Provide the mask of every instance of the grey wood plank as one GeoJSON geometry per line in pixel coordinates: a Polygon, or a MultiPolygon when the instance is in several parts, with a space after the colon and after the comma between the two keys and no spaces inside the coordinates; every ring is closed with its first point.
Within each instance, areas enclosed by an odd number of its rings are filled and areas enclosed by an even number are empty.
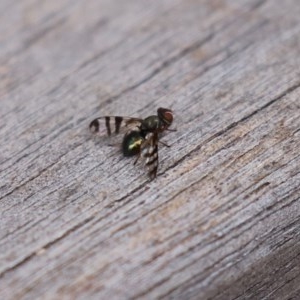
{"type": "Polygon", "coordinates": [[[1,100],[0,121],[0,294],[2,299],[159,299],[298,299],[300,292],[300,206],[300,148],[299,5],[297,1],[198,1],[194,0],[128,1],[57,1],[47,2],[28,0],[12,2],[4,0],[0,4],[1,9],[0,28],[0,94],[1,100]],[[155,113],[160,106],[173,108],[175,114],[174,125],[178,131],[165,134],[163,138],[172,148],[159,147],[160,162],[158,178],[150,183],[143,166],[133,166],[133,160],[123,158],[118,148],[108,146],[110,140],[93,136],[87,129],[90,120],[100,115],[117,115],[147,116],[155,113]]]}

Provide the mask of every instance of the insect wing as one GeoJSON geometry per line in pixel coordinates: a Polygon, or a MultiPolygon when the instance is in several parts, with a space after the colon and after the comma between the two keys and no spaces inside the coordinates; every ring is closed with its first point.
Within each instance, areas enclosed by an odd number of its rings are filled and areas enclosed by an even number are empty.
{"type": "Polygon", "coordinates": [[[115,116],[103,116],[95,119],[90,123],[89,127],[91,131],[91,132],[96,133],[100,135],[105,135],[106,133],[109,137],[112,133],[116,134],[139,127],[142,121],[142,119],[129,117],[115,116]]]}
{"type": "Polygon", "coordinates": [[[141,146],[141,152],[140,154],[141,158],[145,160],[145,165],[147,168],[150,179],[154,179],[156,177],[158,166],[158,133],[156,132],[149,132],[146,136],[144,141],[141,146]]]}

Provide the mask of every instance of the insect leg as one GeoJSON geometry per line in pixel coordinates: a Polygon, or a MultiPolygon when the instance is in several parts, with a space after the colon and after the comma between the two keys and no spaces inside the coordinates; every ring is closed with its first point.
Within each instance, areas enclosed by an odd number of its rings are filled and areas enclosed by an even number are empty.
{"type": "Polygon", "coordinates": [[[167,147],[171,147],[171,146],[159,140],[158,142],[167,147]]]}

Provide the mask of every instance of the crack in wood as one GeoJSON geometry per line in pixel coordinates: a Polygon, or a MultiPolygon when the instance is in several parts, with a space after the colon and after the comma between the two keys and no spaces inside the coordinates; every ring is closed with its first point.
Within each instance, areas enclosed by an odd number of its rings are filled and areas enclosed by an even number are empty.
{"type": "MultiPolygon", "coordinates": [[[[237,234],[230,238],[233,239],[237,239],[244,234],[248,232],[250,226],[252,226],[251,222],[256,219],[255,223],[260,222],[265,219],[269,217],[275,213],[283,209],[296,203],[297,203],[298,199],[292,201],[288,204],[280,207],[276,210],[272,210],[271,208],[278,206],[281,202],[277,202],[271,205],[268,208],[269,213],[265,216],[263,211],[260,212],[254,216],[248,219],[244,222],[235,227],[230,229],[231,232],[235,232],[240,228],[244,227],[244,229],[237,234]],[[260,215],[264,215],[264,217],[260,219],[258,218],[260,215]]],[[[191,246],[186,252],[190,253],[194,249],[195,249],[200,246],[202,248],[209,245],[209,244],[213,244],[217,240],[215,239],[207,243],[203,241],[191,248],[191,246]]],[[[215,248],[213,249],[215,250],[226,245],[227,241],[225,241],[219,245],[215,248]]],[[[253,249],[254,252],[254,250],[259,248],[260,244],[257,244],[253,249]]],[[[185,255],[185,252],[181,254],[178,256],[175,257],[178,258],[183,255],[185,255]]],[[[219,241],[222,237],[216,237],[219,241]]],[[[193,237],[190,234],[189,238],[193,237]]],[[[268,237],[266,237],[265,240],[268,240],[268,237]]],[[[284,203],[284,200],[280,201],[284,203]]],[[[249,203],[253,205],[253,202],[249,203]]],[[[245,210],[245,207],[241,208],[245,210]]],[[[148,293],[151,290],[147,290],[148,293]]],[[[223,261],[226,257],[224,259],[220,259],[223,261]]],[[[192,261],[191,266],[193,263],[192,261]]],[[[180,270],[183,271],[184,269],[180,270]]],[[[180,243],[179,240],[178,243],[180,243]]],[[[223,228],[224,229],[227,227],[223,228]]]]}
{"type": "Polygon", "coordinates": [[[181,59],[185,56],[188,55],[211,40],[212,40],[215,34],[211,33],[202,40],[198,41],[197,41],[193,44],[183,49],[177,54],[162,62],[160,66],[155,69],[148,75],[144,78],[135,84],[132,85],[122,91],[118,94],[114,96],[112,96],[105,100],[101,102],[101,104],[97,106],[97,107],[92,110],[95,112],[101,110],[102,107],[107,105],[118,99],[125,94],[137,88],[150,80],[163,70],[173,64],[177,61],[181,59]]]}
{"type": "Polygon", "coordinates": [[[251,113],[245,116],[239,120],[230,124],[223,129],[214,134],[201,143],[182,157],[178,160],[172,165],[168,167],[167,167],[165,171],[168,171],[175,168],[176,167],[185,160],[189,157],[196,152],[197,152],[206,144],[221,136],[225,133],[233,129],[242,123],[243,123],[249,119],[262,111],[275,103],[280,100],[284,97],[293,92],[300,87],[300,83],[297,84],[292,86],[282,93],[279,96],[268,102],[266,104],[255,110],[251,113]]]}
{"type": "MultiPolygon", "coordinates": [[[[250,246],[252,242],[251,240],[245,244],[240,248],[237,251],[235,250],[229,253],[221,258],[212,265],[203,270],[199,273],[195,275],[194,273],[192,278],[190,278],[183,283],[182,282],[179,288],[175,287],[174,286],[173,290],[167,292],[166,295],[170,295],[170,293],[178,289],[184,290],[188,290],[188,286],[184,286],[184,284],[196,279],[197,281],[196,277],[203,276],[202,274],[205,274],[207,270],[211,269],[212,270],[220,269],[221,268],[216,268],[216,266],[227,259],[227,258],[235,253],[238,253],[241,257],[241,250],[246,248],[249,244],[250,246]]],[[[269,235],[265,237],[265,239],[256,244],[252,249],[247,251],[247,255],[260,248],[260,246],[264,244],[264,242],[270,239],[268,238],[271,233],[269,233],[269,235]]],[[[236,239],[243,234],[248,232],[248,228],[246,228],[237,235],[235,235],[228,240],[230,241],[236,239]]],[[[175,270],[175,274],[182,272],[190,266],[188,265],[183,266],[180,270],[175,270]]],[[[213,251],[226,245],[227,241],[225,241],[222,243],[217,247],[212,250],[213,251]]],[[[237,230],[234,230],[242,226],[240,225],[236,228],[231,229],[233,233],[237,230]]],[[[240,262],[236,259],[234,265],[236,265],[240,262]]],[[[190,253],[191,252],[191,248],[189,248],[186,252],[190,253]]],[[[198,278],[198,282],[202,282],[202,278],[198,278]]],[[[155,288],[160,285],[161,285],[159,281],[155,287],[155,288]]],[[[202,249],[206,245],[201,244],[202,249]]],[[[299,226],[298,222],[293,223],[299,226]]],[[[287,240],[286,242],[281,245],[282,246],[288,242],[287,240]]],[[[184,255],[187,253],[183,253],[180,255],[184,255]]],[[[201,258],[197,257],[197,261],[201,258]]],[[[191,262],[191,266],[192,266],[194,262],[191,262]]],[[[215,241],[210,242],[214,244],[215,241]]],[[[148,293],[151,290],[147,290],[148,293]]],[[[277,231],[280,232],[279,228],[277,231]]],[[[216,274],[218,276],[219,274],[220,273],[216,274]]],[[[195,283],[192,284],[195,286],[195,283]]],[[[271,214],[270,212],[269,217],[271,214]]],[[[252,218],[255,219],[255,217],[252,218]]],[[[199,243],[198,246],[200,245],[199,243]]],[[[174,257],[173,260],[174,262],[174,257]]],[[[213,272],[212,275],[214,274],[213,272]]]]}
{"type": "MultiPolygon", "coordinates": [[[[60,236],[44,245],[39,248],[44,250],[48,249],[74,232],[78,229],[82,227],[90,222],[94,219],[94,216],[90,216],[81,222],[71,228],[67,230],[60,236]]],[[[0,279],[4,277],[6,274],[15,270],[21,266],[28,262],[33,258],[38,255],[38,250],[28,255],[20,261],[12,266],[0,272],[0,279]]]]}
{"type": "MultiPolygon", "coordinates": [[[[73,298],[113,298],[123,294],[129,298],[139,295],[143,298],[229,299],[254,298],[297,298],[299,278],[299,186],[298,121],[296,104],[300,85],[297,70],[299,47],[294,38],[298,17],[294,0],[284,3],[261,0],[247,0],[242,4],[232,4],[227,1],[204,1],[199,12],[197,1],[166,1],[158,5],[145,1],[146,6],[134,0],[126,7],[94,1],[87,6],[67,0],[53,5],[34,5],[28,0],[18,6],[11,6],[4,18],[4,49],[0,48],[9,61],[0,71],[4,75],[3,92],[5,91],[2,133],[6,171],[1,174],[1,196],[15,190],[0,202],[6,213],[2,219],[5,237],[0,242],[2,257],[1,289],[12,298],[33,298],[60,295],[73,298]],[[184,120],[177,118],[183,130],[175,139],[170,161],[162,157],[161,178],[150,183],[138,174],[127,176],[134,169],[117,157],[108,162],[104,157],[88,157],[92,143],[89,134],[83,136],[82,131],[87,129],[86,119],[100,102],[106,108],[106,99],[126,105],[126,97],[141,92],[144,85],[146,89],[155,86],[150,94],[158,99],[133,109],[141,113],[165,100],[184,115],[184,120]],[[104,83],[116,88],[111,96],[105,91],[102,100],[88,97],[100,74],[104,83]],[[30,69],[30,61],[25,61],[28,55],[36,67],[42,66],[38,80],[25,78],[22,72],[14,78],[14,72],[28,68],[28,77],[36,71],[30,69]],[[202,118],[197,110],[202,92],[202,106],[214,115],[202,118]],[[104,21],[111,22],[99,36],[95,30],[104,21]],[[196,48],[210,31],[212,40],[196,48]],[[55,28],[50,28],[60,18],[68,21],[55,28]],[[80,44],[82,38],[92,43],[89,48],[80,44]],[[121,46],[105,53],[113,42],[121,46]],[[51,66],[57,56],[64,63],[51,66]],[[45,47],[56,41],[53,51],[45,47]],[[75,53],[69,51],[70,44],[77,47],[75,53]],[[28,96],[26,103],[22,103],[22,94],[28,96]],[[71,55],[60,57],[60,50],[71,55]],[[111,69],[109,61],[116,59],[111,69]],[[50,235],[44,237],[44,227],[50,235]],[[120,77],[113,77],[121,69],[120,77]],[[66,275],[58,279],[58,272],[66,275]],[[108,44],[102,42],[112,37],[108,44]],[[12,57],[17,50],[19,57],[12,57]],[[130,52],[130,57],[121,57],[130,52]],[[127,70],[133,75],[128,77],[127,70]]],[[[104,151],[109,159],[116,151],[104,151]]]]}

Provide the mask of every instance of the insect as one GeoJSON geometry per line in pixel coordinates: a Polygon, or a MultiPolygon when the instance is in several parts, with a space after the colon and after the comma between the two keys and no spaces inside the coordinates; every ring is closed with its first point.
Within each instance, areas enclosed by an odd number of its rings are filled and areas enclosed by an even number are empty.
{"type": "Polygon", "coordinates": [[[134,163],[135,165],[139,159],[143,159],[148,170],[148,173],[151,180],[155,178],[157,174],[158,164],[158,142],[159,142],[168,147],[168,145],[160,141],[159,140],[159,134],[166,130],[175,131],[169,128],[173,121],[173,114],[172,110],[164,108],[157,108],[157,115],[152,115],[145,118],[146,119],[117,116],[102,116],[95,119],[89,124],[90,130],[94,133],[99,133],[100,135],[106,132],[108,136],[112,135],[113,130],[115,135],[125,131],[121,147],[122,152],[125,157],[128,157],[138,155],[134,163]],[[113,127],[112,129],[111,123],[113,123],[113,127]]]}

